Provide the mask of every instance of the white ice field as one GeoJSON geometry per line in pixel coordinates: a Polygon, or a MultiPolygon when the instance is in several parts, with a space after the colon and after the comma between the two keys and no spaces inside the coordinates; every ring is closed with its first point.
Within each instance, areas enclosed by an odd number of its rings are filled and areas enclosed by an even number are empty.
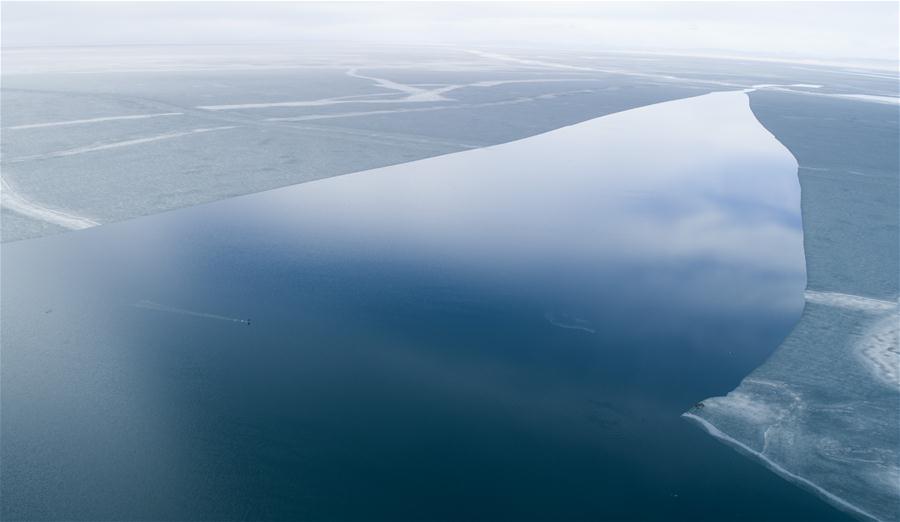
{"type": "Polygon", "coordinates": [[[4,48],[2,78],[2,241],[38,237],[313,180],[515,140],[618,111],[714,91],[747,89],[758,84],[790,95],[891,97],[890,78],[865,76],[865,89],[854,78],[829,69],[690,58],[635,56],[619,53],[555,52],[551,54],[509,49],[367,47],[366,46],[247,46],[60,48],[4,48]]]}

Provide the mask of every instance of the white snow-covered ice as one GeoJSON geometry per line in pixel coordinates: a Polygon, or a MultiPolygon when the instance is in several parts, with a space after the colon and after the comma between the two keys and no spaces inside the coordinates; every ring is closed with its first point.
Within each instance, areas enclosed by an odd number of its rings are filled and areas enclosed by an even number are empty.
{"type": "Polygon", "coordinates": [[[61,209],[47,206],[34,201],[24,196],[14,189],[4,178],[0,175],[0,200],[2,206],[22,215],[41,221],[60,226],[66,229],[75,230],[93,227],[100,224],[96,220],[61,209]]]}
{"type": "Polygon", "coordinates": [[[9,163],[38,160],[71,156],[100,151],[144,144],[163,140],[167,140],[181,137],[210,132],[234,129],[237,126],[220,126],[216,127],[191,129],[186,131],[178,131],[120,141],[93,144],[86,146],[50,152],[37,155],[24,156],[10,159],[9,163]]]}
{"type": "Polygon", "coordinates": [[[63,126],[98,123],[114,121],[131,120],[136,120],[172,116],[179,116],[184,114],[180,112],[169,112],[165,113],[129,115],[111,116],[72,120],[15,125],[14,126],[4,127],[4,130],[19,130],[63,126]]]}

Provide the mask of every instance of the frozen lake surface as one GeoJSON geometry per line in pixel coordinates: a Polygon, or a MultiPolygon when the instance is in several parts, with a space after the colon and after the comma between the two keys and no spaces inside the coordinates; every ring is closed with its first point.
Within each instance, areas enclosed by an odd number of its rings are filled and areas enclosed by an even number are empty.
{"type": "Polygon", "coordinates": [[[856,96],[858,101],[896,99],[896,81],[888,74],[760,62],[603,53],[555,52],[551,54],[509,49],[318,46],[310,44],[301,47],[280,45],[57,48],[3,48],[2,111],[2,241],[11,241],[93,226],[313,180],[511,141],[615,112],[713,91],[736,90],[762,84],[788,99],[807,97],[856,96]]]}
{"type": "Polygon", "coordinates": [[[816,493],[833,504],[866,520],[899,520],[900,507],[900,355],[897,302],[900,273],[900,195],[898,191],[898,113],[896,107],[811,97],[787,103],[770,94],[755,96],[754,109],[758,116],[799,157],[808,283],[805,311],[799,323],[776,353],[729,395],[703,401],[705,407],[691,411],[688,416],[703,423],[714,435],[761,460],[780,475],[816,493]]]}
{"type": "Polygon", "coordinates": [[[12,519],[397,519],[844,520],[844,515],[718,443],[680,417],[700,397],[723,394],[766,358],[801,314],[805,281],[796,160],[751,113],[747,94],[734,90],[630,110],[520,140],[40,239],[3,245],[3,516],[12,519]]]}

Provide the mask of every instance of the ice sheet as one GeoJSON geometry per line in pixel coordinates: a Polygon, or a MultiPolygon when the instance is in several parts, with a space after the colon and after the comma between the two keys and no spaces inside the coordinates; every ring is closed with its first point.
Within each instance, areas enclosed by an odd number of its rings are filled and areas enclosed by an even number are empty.
{"type": "Polygon", "coordinates": [[[862,519],[892,521],[900,519],[900,353],[898,337],[898,247],[897,122],[895,109],[824,94],[780,101],[773,92],[752,93],[758,101],[753,108],[762,121],[792,149],[800,161],[808,285],[805,310],[797,326],[775,354],[726,396],[708,399],[685,415],[722,441],[758,459],[779,474],[862,519]]]}
{"type": "MultiPolygon", "coordinates": [[[[369,47],[309,44],[304,46],[278,45],[3,49],[3,176],[23,197],[44,206],[105,223],[289,185],[518,139],[618,111],[722,89],[745,89],[763,83],[801,91],[820,84],[823,99],[859,101],[868,96],[891,98],[897,86],[887,78],[849,76],[838,69],[668,56],[664,59],[624,54],[548,51],[537,54],[521,49],[479,49],[475,52],[452,48],[369,47]],[[191,130],[239,126],[224,133],[190,134],[191,130]]],[[[20,239],[60,230],[33,213],[5,221],[3,240],[20,239]]],[[[4,215],[16,213],[7,206],[4,215]]]]}

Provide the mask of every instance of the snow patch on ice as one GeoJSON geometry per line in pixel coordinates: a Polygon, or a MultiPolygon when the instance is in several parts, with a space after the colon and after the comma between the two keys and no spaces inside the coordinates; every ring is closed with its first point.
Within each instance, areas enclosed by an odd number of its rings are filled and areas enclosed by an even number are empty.
{"type": "Polygon", "coordinates": [[[487,52],[476,50],[466,50],[470,53],[483,58],[498,60],[530,66],[534,66],[546,68],[562,69],[580,71],[596,71],[597,69],[590,67],[577,66],[563,63],[519,58],[504,54],[491,52],[487,52]]]}
{"type": "Polygon", "coordinates": [[[771,88],[775,89],[795,87],[806,88],[814,88],[816,89],[824,87],[822,85],[814,84],[794,83],[796,84],[761,84],[753,85],[751,89],[767,89],[771,88]]]}
{"type": "Polygon", "coordinates": [[[190,129],[192,130],[166,133],[152,136],[127,140],[97,144],[41,154],[25,156],[9,160],[10,163],[16,163],[20,162],[70,156],[136,145],[175,138],[197,134],[232,129],[237,128],[237,126],[219,126],[221,127],[204,128],[190,129]]]}
{"type": "Polygon", "coordinates": [[[265,118],[264,121],[279,122],[296,122],[318,120],[368,116],[401,113],[424,112],[478,108],[506,105],[512,105],[576,94],[590,93],[596,91],[589,89],[576,90],[542,94],[537,96],[516,98],[492,102],[466,104],[442,105],[422,107],[406,107],[394,109],[383,109],[368,111],[358,111],[338,113],[318,114],[311,114],[300,116],[276,117],[265,118]]]}
{"type": "Polygon", "coordinates": [[[875,323],[855,346],[866,365],[877,379],[889,386],[900,389],[900,315],[892,313],[875,323]]]}
{"type": "Polygon", "coordinates": [[[824,94],[822,95],[840,98],[849,99],[868,102],[895,105],[900,105],[900,97],[859,94],[824,94]]]}
{"type": "Polygon", "coordinates": [[[855,346],[857,352],[875,377],[880,381],[892,387],[900,389],[900,319],[897,302],[882,300],[861,296],[838,293],[807,290],[805,294],[807,302],[845,309],[877,314],[881,318],[866,329],[855,346]]]}
{"type": "Polygon", "coordinates": [[[73,120],[50,122],[31,124],[27,124],[4,127],[4,130],[18,130],[39,128],[63,126],[125,120],[133,120],[182,115],[185,113],[179,112],[170,112],[168,113],[160,113],[150,114],[132,115],[112,116],[73,120]]]}
{"type": "Polygon", "coordinates": [[[822,87],[821,85],[803,84],[791,84],[787,85],[769,84],[763,84],[761,85],[755,85],[745,92],[751,92],[754,90],[771,90],[781,92],[803,95],[824,97],[874,103],[893,105],[900,105],[900,97],[887,96],[864,94],[840,93],[828,93],[794,89],[791,87],[814,88],[818,89],[822,87]]]}
{"type": "Polygon", "coordinates": [[[897,302],[882,300],[856,295],[824,291],[806,290],[805,297],[808,302],[847,309],[864,311],[883,312],[897,309],[897,302]]]}
{"type": "Polygon", "coordinates": [[[63,210],[44,206],[29,199],[18,192],[4,179],[0,176],[0,206],[15,213],[41,221],[53,224],[72,230],[83,229],[99,225],[100,223],[89,218],[72,214],[63,210]]]}
{"type": "Polygon", "coordinates": [[[541,78],[529,79],[481,81],[462,84],[440,84],[432,89],[423,89],[420,84],[414,85],[402,84],[385,79],[361,75],[354,69],[347,73],[353,77],[369,79],[375,82],[377,86],[395,90],[406,95],[406,97],[385,99],[379,97],[396,95],[393,93],[383,93],[337,97],[309,100],[212,105],[196,106],[197,109],[214,111],[237,110],[264,108],[295,107],[314,107],[344,104],[398,104],[446,101],[450,102],[457,101],[444,95],[450,92],[468,88],[487,88],[510,84],[576,82],[601,81],[594,78],[541,78]]]}
{"type": "MultiPolygon", "coordinates": [[[[734,391],[727,394],[727,399],[735,412],[753,422],[764,422],[769,423],[782,416],[780,412],[775,410],[772,406],[756,401],[754,396],[740,391],[734,391]]],[[[704,401],[704,407],[720,402],[722,398],[715,398],[704,401]]]]}

